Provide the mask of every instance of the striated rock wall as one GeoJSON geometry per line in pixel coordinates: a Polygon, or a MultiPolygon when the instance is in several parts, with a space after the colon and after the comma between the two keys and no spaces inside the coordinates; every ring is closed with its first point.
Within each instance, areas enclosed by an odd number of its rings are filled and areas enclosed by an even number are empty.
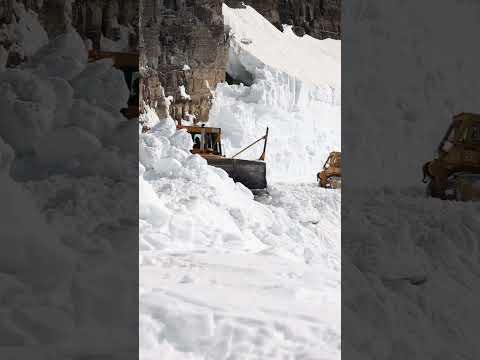
{"type": "Polygon", "coordinates": [[[162,119],[168,117],[168,107],[166,104],[164,89],[161,84],[158,72],[158,60],[160,56],[159,36],[160,30],[160,13],[158,0],[139,0],[140,9],[139,16],[139,66],[141,78],[140,81],[140,110],[142,113],[144,104],[156,109],[158,116],[162,119]]]}
{"type": "Polygon", "coordinates": [[[128,45],[121,49],[123,51],[136,52],[138,47],[138,24],[139,20],[138,1],[134,0],[73,0],[71,11],[72,24],[82,36],[92,40],[94,49],[101,49],[100,40],[102,36],[112,41],[119,41],[121,36],[122,29],[129,28],[128,41],[128,45]]]}
{"type": "Polygon", "coordinates": [[[185,119],[192,115],[196,117],[197,121],[207,121],[212,97],[211,91],[217,83],[225,80],[225,71],[227,60],[227,42],[224,29],[221,0],[143,0],[141,4],[140,33],[140,62],[143,80],[142,85],[143,100],[147,103],[157,105],[157,111],[164,111],[158,108],[165,101],[161,96],[171,97],[170,114],[176,120],[185,119]],[[182,97],[181,86],[188,96],[182,97]]]}
{"type": "Polygon", "coordinates": [[[282,30],[282,24],[286,24],[293,25],[295,33],[300,36],[307,34],[319,39],[330,38],[341,39],[341,0],[224,0],[228,6],[237,8],[242,6],[242,2],[253,7],[278,28],[282,30]]]}

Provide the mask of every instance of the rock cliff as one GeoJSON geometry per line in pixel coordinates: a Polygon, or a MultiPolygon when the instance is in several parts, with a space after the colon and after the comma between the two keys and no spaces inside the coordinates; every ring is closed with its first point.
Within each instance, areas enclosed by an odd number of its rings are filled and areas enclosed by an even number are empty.
{"type": "Polygon", "coordinates": [[[217,83],[225,80],[225,71],[227,60],[227,43],[224,30],[221,0],[166,0],[162,2],[151,0],[144,0],[141,5],[140,34],[141,63],[144,99],[148,103],[156,102],[157,106],[162,102],[162,90],[158,90],[161,83],[165,97],[172,97],[170,112],[173,118],[177,120],[195,117],[199,121],[207,121],[212,96],[211,91],[217,83]]]}
{"type": "Polygon", "coordinates": [[[300,36],[307,34],[319,39],[330,38],[341,39],[341,0],[225,0],[226,4],[231,7],[242,7],[242,2],[253,7],[278,28],[282,31],[282,24],[288,24],[293,26],[296,34],[300,36]]]}

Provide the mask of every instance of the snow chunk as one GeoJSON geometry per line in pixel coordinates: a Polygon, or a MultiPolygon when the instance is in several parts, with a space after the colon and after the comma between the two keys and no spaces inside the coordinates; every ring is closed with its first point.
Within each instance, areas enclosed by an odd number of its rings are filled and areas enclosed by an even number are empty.
{"type": "Polygon", "coordinates": [[[132,137],[138,138],[138,133],[135,132],[135,127],[139,126],[135,121],[125,120],[120,122],[110,134],[106,138],[104,142],[105,146],[112,146],[117,148],[121,151],[127,153],[133,153],[138,154],[138,150],[137,143],[132,137]]]}
{"type": "Polygon", "coordinates": [[[98,61],[88,64],[84,71],[71,82],[75,92],[75,97],[84,99],[90,103],[113,113],[118,113],[120,109],[126,106],[130,94],[124,78],[123,72],[113,67],[113,59],[103,59],[98,61]]]}
{"type": "Polygon", "coordinates": [[[77,126],[91,133],[101,140],[108,135],[110,135],[114,128],[123,120],[120,115],[115,117],[112,113],[108,112],[97,106],[93,105],[82,99],[76,99],[74,102],[69,115],[69,124],[77,126]]]}
{"type": "Polygon", "coordinates": [[[59,77],[70,81],[84,70],[88,60],[88,54],[82,39],[76,31],[72,31],[59,35],[45,46],[39,50],[25,66],[29,68],[33,69],[47,77],[59,77]]]}
{"type": "Polygon", "coordinates": [[[49,81],[55,93],[56,102],[54,127],[60,127],[64,126],[67,122],[69,118],[67,118],[73,103],[73,96],[74,92],[69,82],[64,79],[60,78],[48,78],[49,81]]]}
{"type": "Polygon", "coordinates": [[[93,154],[101,149],[101,144],[97,138],[84,130],[78,127],[71,126],[66,128],[61,128],[49,134],[39,141],[35,148],[36,153],[41,161],[47,165],[65,165],[73,159],[85,157],[93,154]],[[59,153],[58,149],[63,149],[63,151],[59,153]]]}
{"type": "MultiPolygon", "coordinates": [[[[166,119],[156,121],[156,124],[151,130],[155,135],[160,136],[169,137],[175,134],[176,128],[175,122],[170,118],[166,119]]],[[[152,112],[151,115],[153,115],[152,112]]]]}
{"type": "Polygon", "coordinates": [[[193,141],[191,136],[185,129],[181,129],[181,130],[176,132],[170,139],[172,145],[182,150],[189,151],[193,146],[193,141]]]}
{"type": "Polygon", "coordinates": [[[0,130],[5,141],[12,146],[15,151],[20,153],[30,151],[38,138],[46,133],[52,128],[56,101],[55,93],[49,82],[42,80],[36,76],[28,72],[15,69],[8,69],[0,73],[0,92],[2,95],[0,98],[0,107],[5,120],[0,122],[0,130]]]}

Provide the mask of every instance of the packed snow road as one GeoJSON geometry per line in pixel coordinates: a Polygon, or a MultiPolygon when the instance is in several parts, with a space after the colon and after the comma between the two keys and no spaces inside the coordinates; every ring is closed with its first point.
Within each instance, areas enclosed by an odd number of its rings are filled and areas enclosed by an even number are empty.
{"type": "Polygon", "coordinates": [[[276,239],[260,228],[265,235],[262,239],[263,249],[255,251],[243,251],[221,248],[200,249],[196,251],[150,251],[141,253],[145,264],[142,268],[140,282],[141,321],[140,336],[143,359],[156,359],[160,353],[163,359],[331,359],[340,357],[340,195],[338,191],[319,188],[316,184],[273,184],[269,195],[260,197],[261,206],[283,213],[283,221],[277,233],[298,233],[298,242],[282,241],[281,235],[276,239]],[[301,237],[300,229],[310,232],[310,237],[301,237]]]}

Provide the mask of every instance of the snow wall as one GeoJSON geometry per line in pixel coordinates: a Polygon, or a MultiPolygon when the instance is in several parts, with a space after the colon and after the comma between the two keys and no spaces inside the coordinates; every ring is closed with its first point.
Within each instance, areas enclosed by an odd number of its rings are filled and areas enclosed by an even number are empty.
{"type": "MultiPolygon", "coordinates": [[[[341,93],[340,70],[341,51],[340,41],[328,39],[320,41],[309,36],[299,37],[294,34],[290,27],[286,26],[284,32],[278,30],[255,10],[248,6],[244,9],[232,9],[223,4],[224,21],[230,35],[229,60],[227,70],[230,76],[243,83],[239,85],[218,84],[209,121],[210,126],[220,126],[224,135],[224,146],[226,154],[231,156],[265,134],[266,128],[269,127],[269,136],[266,155],[267,169],[267,177],[270,182],[315,181],[315,175],[320,170],[330,151],[340,150],[341,109],[340,104],[341,93]]],[[[261,142],[239,156],[248,159],[258,159],[262,151],[263,143],[261,142]]]]}

